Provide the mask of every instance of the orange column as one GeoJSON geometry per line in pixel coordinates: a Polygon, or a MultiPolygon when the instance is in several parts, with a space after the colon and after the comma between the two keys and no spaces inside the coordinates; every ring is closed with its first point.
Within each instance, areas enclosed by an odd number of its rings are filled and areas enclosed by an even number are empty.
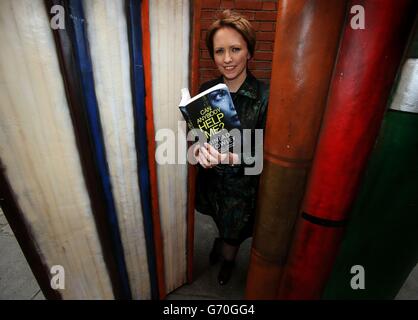
{"type": "Polygon", "coordinates": [[[313,156],[333,68],[338,48],[340,36],[346,12],[346,1],[285,0],[279,1],[268,114],[264,150],[264,169],[261,177],[254,235],[246,292],[246,299],[276,299],[280,279],[286,260],[288,249],[292,238],[293,230],[303,195],[308,172],[313,156]]]}

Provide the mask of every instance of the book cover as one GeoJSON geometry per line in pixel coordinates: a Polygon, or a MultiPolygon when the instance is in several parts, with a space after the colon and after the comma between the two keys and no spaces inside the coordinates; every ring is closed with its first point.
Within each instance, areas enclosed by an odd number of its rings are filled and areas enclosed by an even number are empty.
{"type": "Polygon", "coordinates": [[[182,98],[179,107],[190,130],[199,130],[210,144],[221,153],[232,151],[238,141],[237,137],[232,130],[235,129],[241,130],[241,124],[228,88],[225,84],[221,83],[214,86],[191,98],[187,88],[182,89],[182,98]]]}

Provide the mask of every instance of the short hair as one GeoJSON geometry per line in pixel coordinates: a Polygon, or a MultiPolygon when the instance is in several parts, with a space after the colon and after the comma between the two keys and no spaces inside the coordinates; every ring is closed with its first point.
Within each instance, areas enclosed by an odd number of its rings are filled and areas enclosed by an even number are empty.
{"type": "Polygon", "coordinates": [[[206,46],[213,61],[214,59],[214,50],[213,39],[216,32],[224,27],[228,27],[233,29],[240,33],[246,42],[248,50],[252,58],[254,55],[256,40],[256,36],[255,31],[250,22],[245,18],[239,14],[228,10],[224,10],[218,19],[212,23],[208,30],[206,38],[206,46]]]}

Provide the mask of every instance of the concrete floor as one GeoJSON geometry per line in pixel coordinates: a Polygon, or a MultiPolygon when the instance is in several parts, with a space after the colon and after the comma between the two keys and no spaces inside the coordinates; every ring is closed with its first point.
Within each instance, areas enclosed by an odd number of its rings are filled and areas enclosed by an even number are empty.
{"type": "Polygon", "coordinates": [[[30,269],[14,235],[0,207],[0,299],[9,300],[13,299],[20,300],[43,300],[45,299],[30,269]]]}
{"type": "Polygon", "coordinates": [[[184,300],[197,299],[209,299],[236,300],[243,299],[245,290],[246,278],[249,262],[249,256],[251,245],[251,239],[247,239],[241,246],[236,258],[236,267],[233,275],[228,283],[224,286],[220,286],[217,281],[217,276],[221,263],[211,266],[209,263],[209,253],[212,247],[214,238],[218,235],[216,227],[211,217],[197,213],[195,221],[194,266],[194,280],[192,284],[183,286],[171,293],[167,299],[180,299],[184,300]]]}
{"type": "MultiPolygon", "coordinates": [[[[251,239],[243,243],[238,254],[235,272],[229,283],[224,286],[219,286],[216,279],[220,264],[210,267],[208,257],[213,239],[217,234],[215,226],[210,217],[197,214],[196,219],[195,231],[194,282],[189,285],[184,285],[167,296],[168,300],[191,300],[200,299],[235,300],[243,298],[245,288],[251,239]]],[[[10,300],[14,299],[29,300],[41,300],[45,299],[23,255],[10,227],[7,222],[0,208],[0,300],[10,300]]],[[[418,264],[414,269],[395,299],[418,300],[418,264]]]]}

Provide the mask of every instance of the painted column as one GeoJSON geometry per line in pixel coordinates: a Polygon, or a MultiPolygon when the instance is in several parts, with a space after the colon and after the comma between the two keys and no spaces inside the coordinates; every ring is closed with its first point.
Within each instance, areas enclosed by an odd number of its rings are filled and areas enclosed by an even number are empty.
{"type": "MultiPolygon", "coordinates": [[[[188,177],[187,184],[188,182],[187,227],[187,279],[190,284],[193,280],[193,268],[194,246],[194,235],[195,213],[195,184],[197,171],[196,166],[189,164],[188,167],[188,177]]],[[[201,25],[200,21],[201,15],[201,9],[202,5],[201,0],[195,0],[193,3],[193,20],[191,32],[191,50],[190,73],[190,85],[189,85],[191,96],[198,94],[199,84],[199,73],[200,41],[200,37],[201,25]]],[[[187,143],[189,147],[192,143],[187,143]]]]}
{"type": "Polygon", "coordinates": [[[360,191],[350,214],[350,221],[330,278],[325,289],[323,299],[394,299],[399,290],[418,260],[418,102],[418,26],[416,22],[414,33],[393,93],[377,142],[367,167],[360,191]]]}
{"type": "Polygon", "coordinates": [[[142,46],[144,73],[145,91],[146,136],[148,137],[148,161],[150,180],[150,198],[152,210],[152,216],[153,232],[155,251],[156,269],[158,285],[159,298],[164,299],[166,295],[164,259],[163,241],[162,236],[160,214],[158,199],[158,181],[157,176],[156,161],[154,156],[156,148],[155,140],[150,137],[155,137],[154,117],[152,93],[152,76],[151,53],[150,22],[149,24],[149,0],[141,0],[141,15],[142,37],[142,46]]]}
{"type": "Polygon", "coordinates": [[[31,258],[28,263],[42,263],[38,268],[45,270],[48,276],[52,277],[50,271],[53,266],[63,266],[65,278],[65,288],[51,295],[50,289],[46,292],[45,274],[36,276],[46,297],[69,299],[111,299],[121,296],[115,271],[115,263],[113,254],[102,240],[110,235],[95,222],[104,220],[105,213],[100,206],[93,206],[92,189],[92,175],[83,175],[90,167],[84,166],[91,158],[78,156],[82,138],[73,119],[66,93],[66,81],[61,75],[60,63],[45,3],[40,0],[6,0],[0,2],[0,41],[2,47],[0,54],[0,153],[2,168],[1,197],[5,196],[7,205],[3,208],[12,228],[19,225],[27,231],[17,237],[32,242],[22,246],[23,250],[32,249],[31,255],[39,257],[38,262],[31,258]],[[13,212],[21,212],[20,216],[9,215],[9,209],[13,212]],[[13,195],[16,201],[10,200],[13,195]]]}
{"type": "Polygon", "coordinates": [[[154,123],[156,134],[156,150],[159,205],[163,243],[166,292],[170,292],[187,282],[187,163],[185,157],[187,148],[186,144],[185,127],[178,124],[183,120],[178,108],[181,88],[188,87],[189,79],[189,53],[190,13],[188,0],[172,1],[156,0],[149,3],[149,15],[151,42],[152,89],[154,123]]]}
{"type": "Polygon", "coordinates": [[[351,2],[349,6],[358,5],[363,6],[365,13],[365,29],[353,29],[351,19],[347,20],[335,71],[332,82],[323,124],[302,208],[302,215],[299,219],[287,265],[281,284],[279,299],[319,299],[329,275],[343,234],[345,223],[371,150],[375,142],[381,123],[390,90],[416,13],[417,3],[409,0],[397,1],[386,0],[382,1],[365,0],[351,2]]]}
{"type": "Polygon", "coordinates": [[[260,183],[254,235],[246,292],[246,298],[255,299],[276,299],[280,279],[286,259],[301,201],[303,196],[306,179],[313,156],[333,68],[345,15],[346,1],[283,0],[279,2],[269,103],[265,136],[264,154],[265,164],[260,183]]]}

